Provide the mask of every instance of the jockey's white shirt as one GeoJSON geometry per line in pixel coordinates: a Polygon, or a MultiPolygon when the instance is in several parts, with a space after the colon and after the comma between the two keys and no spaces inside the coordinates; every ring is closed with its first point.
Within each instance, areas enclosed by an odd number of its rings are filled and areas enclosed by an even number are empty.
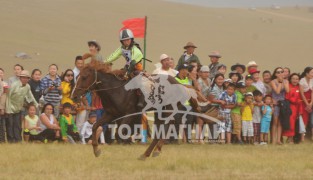
{"type": "Polygon", "coordinates": [[[156,74],[169,75],[173,77],[175,77],[178,73],[179,72],[171,68],[169,70],[165,70],[161,68],[163,67],[159,68],[158,68],[153,71],[153,74],[156,74]]]}

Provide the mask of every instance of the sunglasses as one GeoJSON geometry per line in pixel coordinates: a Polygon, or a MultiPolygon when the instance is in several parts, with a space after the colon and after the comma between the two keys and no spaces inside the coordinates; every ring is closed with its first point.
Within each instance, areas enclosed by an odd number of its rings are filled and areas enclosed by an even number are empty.
{"type": "Polygon", "coordinates": [[[280,74],[284,72],[283,71],[276,71],[276,74],[280,74]]]}
{"type": "Polygon", "coordinates": [[[72,76],[73,77],[75,75],[71,74],[70,74],[65,75],[69,77],[72,76]]]}

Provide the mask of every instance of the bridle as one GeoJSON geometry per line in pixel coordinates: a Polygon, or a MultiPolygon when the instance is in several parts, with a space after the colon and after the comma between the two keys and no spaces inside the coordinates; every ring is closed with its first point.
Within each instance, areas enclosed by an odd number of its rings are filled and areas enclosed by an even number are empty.
{"type": "MultiPolygon", "coordinates": [[[[90,91],[106,91],[116,89],[121,87],[128,83],[128,81],[127,81],[121,85],[117,86],[118,87],[107,88],[92,90],[91,89],[92,86],[97,85],[103,83],[100,81],[98,81],[98,72],[99,71],[95,70],[95,79],[93,83],[89,86],[87,87],[89,88],[82,88],[74,87],[77,89],[85,91],[85,92],[90,91]]],[[[115,76],[118,80],[122,80],[120,78],[115,75],[115,76]]]]}

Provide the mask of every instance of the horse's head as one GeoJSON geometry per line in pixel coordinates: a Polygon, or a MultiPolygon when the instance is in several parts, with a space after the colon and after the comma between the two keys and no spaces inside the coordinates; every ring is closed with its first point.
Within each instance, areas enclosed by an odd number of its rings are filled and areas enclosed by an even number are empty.
{"type": "Polygon", "coordinates": [[[76,84],[72,92],[71,98],[76,102],[80,100],[81,96],[85,94],[89,91],[90,91],[94,90],[97,84],[97,75],[98,71],[94,67],[87,64],[80,72],[79,76],[78,76],[76,84]]]}
{"type": "Polygon", "coordinates": [[[143,79],[141,78],[145,78],[143,75],[143,73],[140,73],[140,74],[132,78],[125,86],[125,90],[129,91],[127,90],[129,90],[141,88],[143,79]]]}

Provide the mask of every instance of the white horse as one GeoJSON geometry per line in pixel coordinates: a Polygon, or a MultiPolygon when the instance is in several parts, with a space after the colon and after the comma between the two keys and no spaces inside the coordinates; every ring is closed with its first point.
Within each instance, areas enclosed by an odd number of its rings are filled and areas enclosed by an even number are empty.
{"type": "Polygon", "coordinates": [[[140,73],[140,74],[135,77],[128,82],[125,86],[125,90],[139,89],[141,90],[145,98],[147,105],[142,109],[142,113],[145,113],[148,109],[153,108],[157,109],[159,119],[164,120],[167,124],[170,120],[174,119],[174,115],[178,113],[177,103],[181,103],[186,109],[182,119],[184,123],[186,121],[186,117],[188,113],[192,108],[186,103],[192,98],[197,99],[197,94],[195,90],[191,88],[188,88],[181,84],[171,84],[168,80],[169,75],[159,75],[153,76],[154,81],[140,73]],[[173,113],[168,117],[162,118],[162,108],[170,104],[173,108],[173,113]]]}

